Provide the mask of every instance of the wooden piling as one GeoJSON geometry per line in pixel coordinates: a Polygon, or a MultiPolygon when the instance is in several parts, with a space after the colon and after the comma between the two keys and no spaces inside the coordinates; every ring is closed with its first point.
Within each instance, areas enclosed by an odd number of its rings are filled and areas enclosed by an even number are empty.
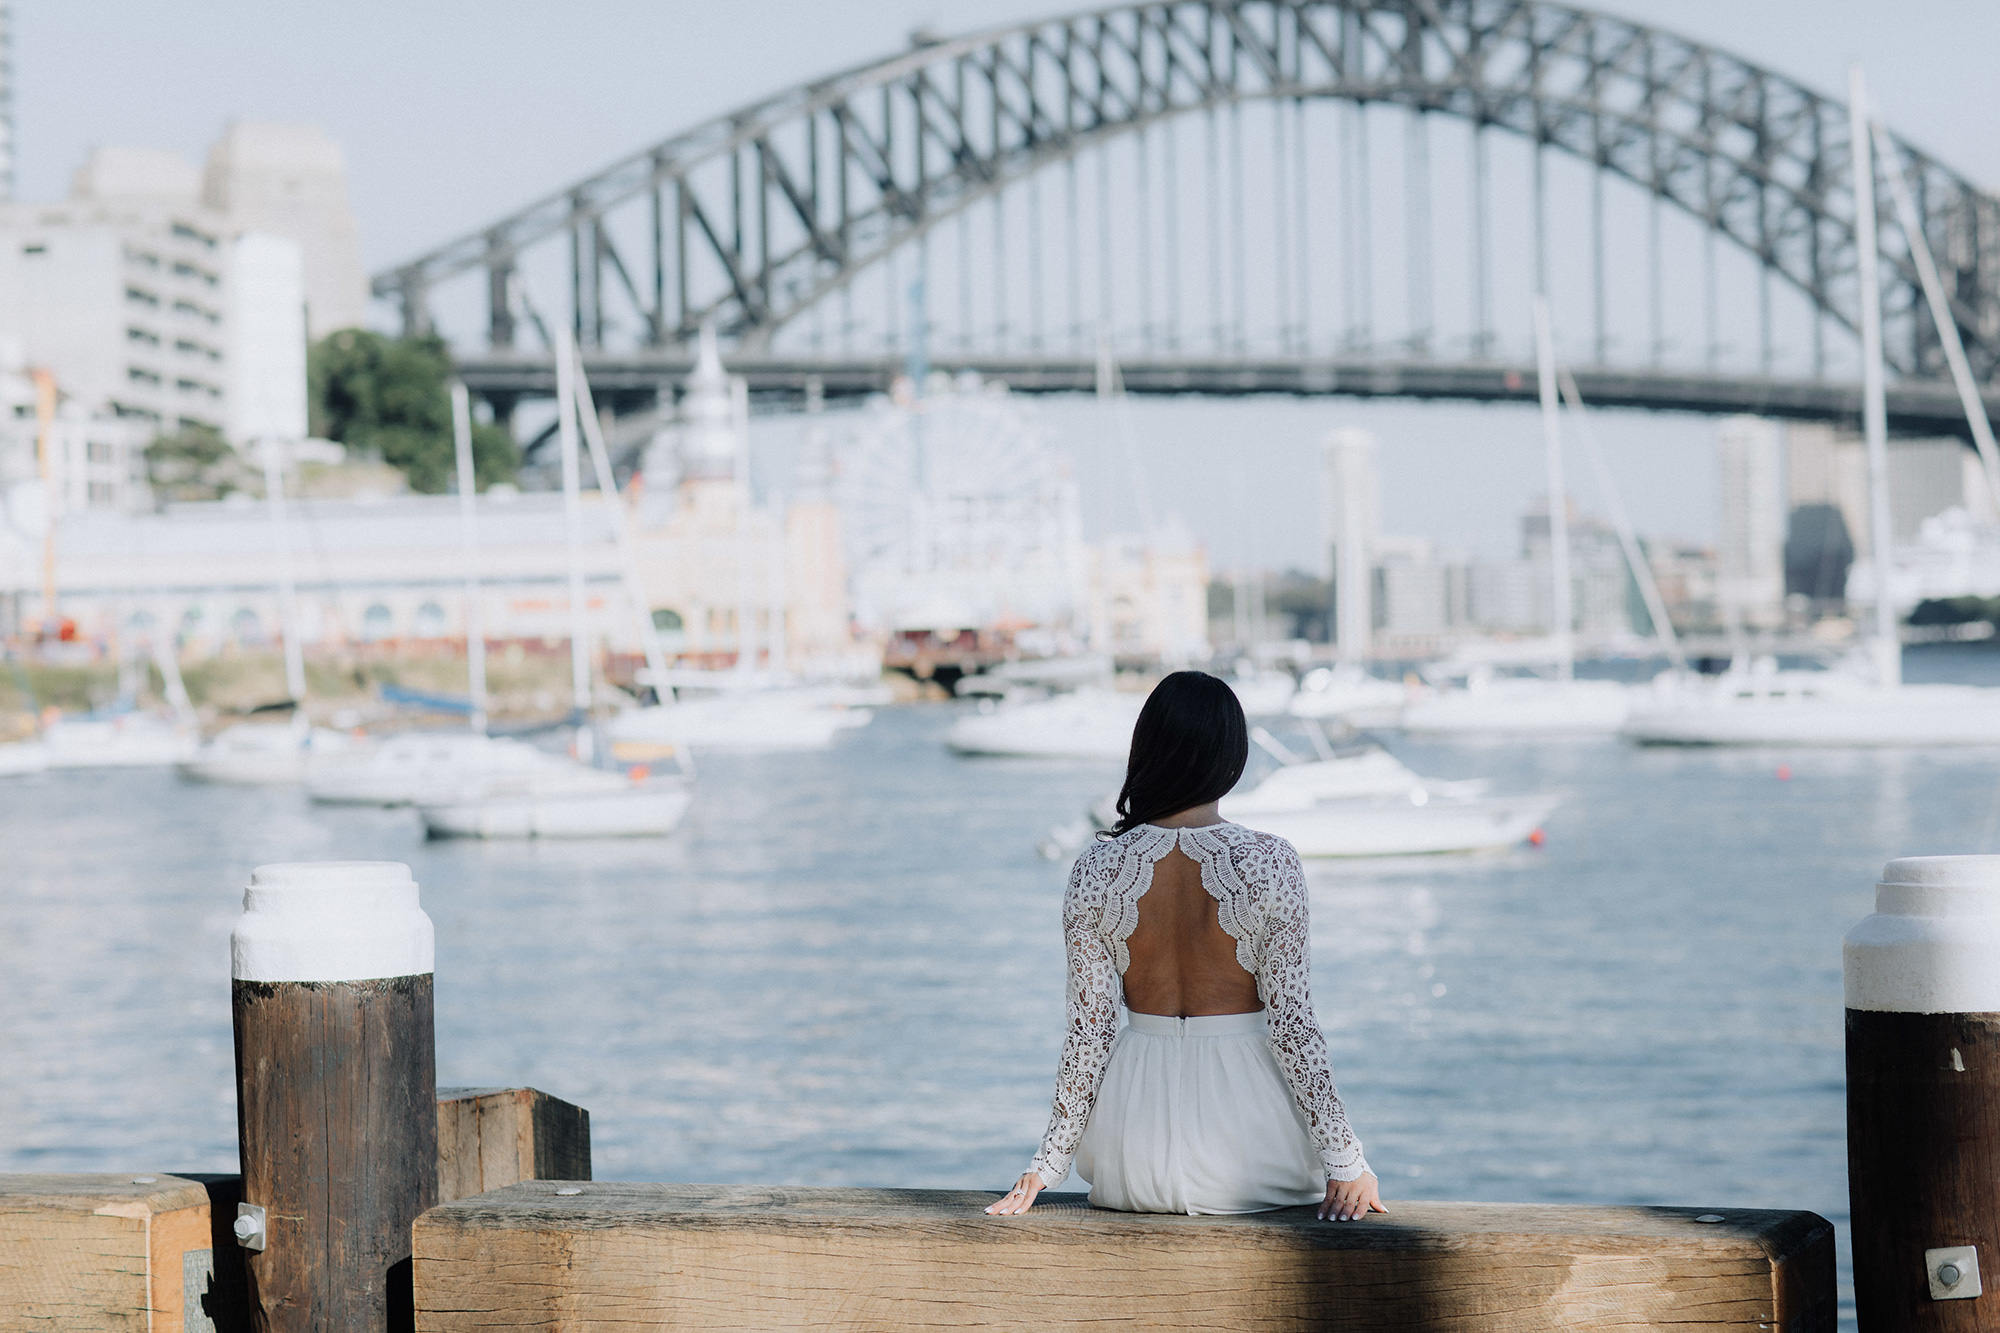
{"type": "Polygon", "coordinates": [[[410,1227],[437,1196],[437,1126],[432,985],[434,935],[406,866],[394,863],[320,863],[265,866],[255,871],[232,939],[234,1023],[244,1204],[265,1209],[261,1236],[249,1227],[246,1267],[253,1325],[261,1333],[312,1333],[325,1329],[410,1328],[410,1227]]]}
{"type": "Polygon", "coordinates": [[[1888,863],[1877,889],[1876,912],[1848,934],[1844,947],[1849,1169],[1857,1315],[1862,1333],[1941,1330],[2000,1333],[2000,856],[1909,857],[1888,863]]]}
{"type": "Polygon", "coordinates": [[[592,1175],[588,1111],[532,1088],[451,1088],[438,1090],[438,1203],[443,1203],[526,1180],[589,1180],[592,1175]]]}

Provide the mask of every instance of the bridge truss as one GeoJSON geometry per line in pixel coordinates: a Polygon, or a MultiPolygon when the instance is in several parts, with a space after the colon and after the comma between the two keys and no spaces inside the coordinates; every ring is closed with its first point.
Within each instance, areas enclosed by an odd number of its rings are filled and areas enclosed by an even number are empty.
{"type": "MultiPolygon", "coordinates": [[[[1506,337],[1526,322],[1522,292],[1575,289],[1567,308],[1568,357],[1622,386],[1610,398],[1638,405],[1848,416],[1853,393],[1825,379],[1830,353],[1859,323],[1846,106],[1750,62],[1632,21],[1538,0],[1159,0],[945,39],[917,38],[905,53],[770,97],[672,138],[373,280],[410,332],[437,327],[443,295],[482,321],[483,352],[461,347],[468,380],[499,407],[541,391],[548,321],[563,319],[624,401],[654,393],[706,321],[735,343],[734,363],[774,390],[817,376],[831,391],[880,387],[900,366],[930,362],[992,369],[1020,388],[1078,386],[1102,348],[1119,358],[1132,391],[1394,392],[1488,398],[1517,396],[1506,337]],[[1467,242],[1448,261],[1435,244],[1434,123],[1459,129],[1451,150],[1467,242]],[[1797,307],[1803,365],[1780,375],[1775,327],[1785,298],[1797,307]],[[1667,311],[1699,306],[1692,364],[1671,364],[1667,311]],[[867,273],[886,277],[860,334],[855,314],[867,273]],[[1403,121],[1401,162],[1383,153],[1384,111],[1403,121]],[[1723,366],[1724,344],[1756,348],[1749,365],[1723,366]],[[1661,238],[1677,224],[1699,239],[1679,252],[1661,238]],[[1613,252],[1633,232],[1646,237],[1633,263],[1613,252]],[[1625,305],[1646,305],[1646,328],[1630,334],[1625,305]],[[1249,195],[1265,202],[1256,231],[1241,216],[1249,195]],[[1754,281],[1731,279],[1720,245],[1754,281]],[[1448,304],[1458,325],[1447,338],[1436,313],[1448,304]],[[1515,204],[1526,219],[1510,232],[1500,215],[1515,204]],[[1386,183],[1397,185],[1401,209],[1382,207],[1386,183]]],[[[1977,377],[1990,383],[2000,356],[2000,202],[1901,139],[1879,169],[1906,174],[1977,377]]],[[[1910,426],[1951,419],[1941,353],[1905,239],[1885,204],[1881,224],[1889,356],[1910,426]]]]}

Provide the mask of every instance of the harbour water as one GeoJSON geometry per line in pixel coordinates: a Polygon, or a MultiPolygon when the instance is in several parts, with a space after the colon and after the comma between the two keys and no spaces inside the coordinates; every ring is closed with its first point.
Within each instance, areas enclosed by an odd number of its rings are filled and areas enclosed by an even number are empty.
{"type": "MultiPolygon", "coordinates": [[[[0,786],[0,1171],[235,1169],[227,938],[250,867],[279,859],[393,859],[411,864],[436,927],[440,1084],[532,1084],[591,1110],[597,1174],[627,1179],[1001,1188],[1023,1169],[1044,1124],[1062,1030],[1063,964],[1057,917],[1066,868],[1037,856],[1038,837],[1117,784],[1115,765],[960,759],[940,744],[959,704],[889,708],[824,754],[707,758],[689,822],[670,840],[537,845],[427,842],[411,813],[312,807],[297,790],[200,788],[159,772],[53,774],[0,786]]],[[[1501,855],[1314,866],[1315,993],[1339,1081],[1387,1197],[1810,1208],[1845,1223],[1840,937],[1871,908],[1874,876],[1891,856],[2000,848],[2000,752],[1643,751],[1618,743],[1422,744],[1389,737],[1390,748],[1420,773],[1566,793],[1541,846],[1501,855]]],[[[1913,649],[1910,677],[1993,681],[2000,652],[1913,649]]]]}

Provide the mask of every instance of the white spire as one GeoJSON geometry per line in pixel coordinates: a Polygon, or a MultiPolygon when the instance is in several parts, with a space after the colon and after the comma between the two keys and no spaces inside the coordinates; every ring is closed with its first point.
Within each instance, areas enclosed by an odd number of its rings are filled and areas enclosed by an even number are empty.
{"type": "Polygon", "coordinates": [[[714,325],[704,324],[700,333],[697,363],[688,380],[681,406],[682,430],[681,451],[684,474],[693,477],[727,477],[735,475],[734,457],[739,445],[733,415],[729,377],[720,359],[714,325]]]}

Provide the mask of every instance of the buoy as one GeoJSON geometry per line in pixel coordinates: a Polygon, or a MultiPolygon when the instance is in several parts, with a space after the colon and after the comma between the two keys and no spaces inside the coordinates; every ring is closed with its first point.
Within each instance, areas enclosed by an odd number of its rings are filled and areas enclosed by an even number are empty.
{"type": "Polygon", "coordinates": [[[1537,828],[1528,835],[1528,842],[1532,845],[1538,847],[1544,845],[1546,838],[1544,830],[1540,828],[1537,828]]]}
{"type": "Polygon", "coordinates": [[[1776,776],[1779,781],[1789,781],[1792,776],[1792,772],[1789,766],[1781,764],[1776,771],[1776,776]]]}

